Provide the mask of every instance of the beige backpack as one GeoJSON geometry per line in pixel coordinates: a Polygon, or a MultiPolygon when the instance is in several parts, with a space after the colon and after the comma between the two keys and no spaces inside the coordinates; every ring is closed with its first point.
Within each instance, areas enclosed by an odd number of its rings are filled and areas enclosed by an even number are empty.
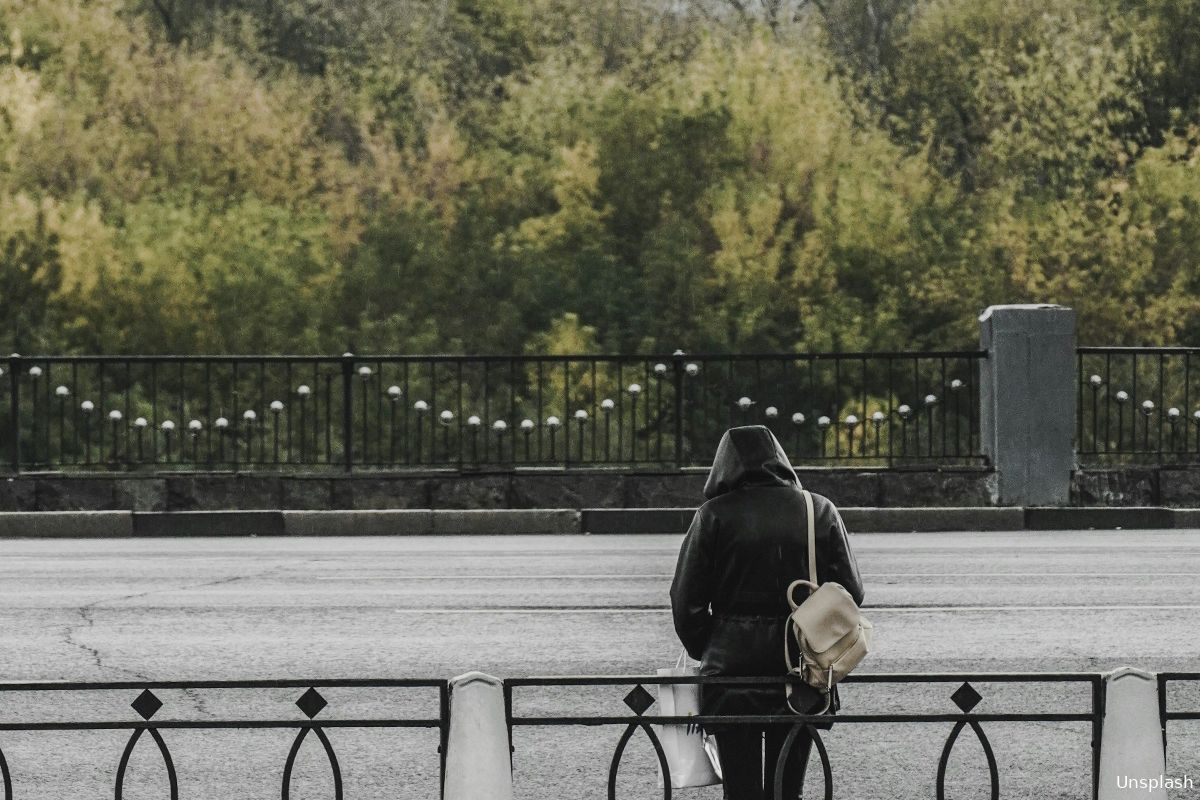
{"type": "MultiPolygon", "coordinates": [[[[821,691],[826,697],[825,707],[819,713],[825,713],[830,706],[832,687],[853,670],[868,653],[873,629],[871,623],[862,616],[856,603],[847,590],[836,582],[827,582],[818,586],[816,567],[815,516],[812,495],[803,489],[807,510],[807,537],[809,580],[794,580],[787,589],[787,599],[792,610],[785,628],[785,658],[790,675],[799,677],[805,683],[821,691]],[[793,664],[788,639],[792,635],[799,646],[800,664],[793,664]],[[809,597],[802,603],[796,604],[793,593],[797,585],[809,589],[809,597]]],[[[792,685],[786,689],[789,706],[797,713],[806,713],[792,706],[792,685]]]]}

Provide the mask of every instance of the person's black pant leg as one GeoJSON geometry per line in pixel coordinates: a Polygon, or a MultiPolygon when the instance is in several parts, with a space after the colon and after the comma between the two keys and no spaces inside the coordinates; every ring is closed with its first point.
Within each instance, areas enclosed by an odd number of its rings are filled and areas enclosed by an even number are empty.
{"type": "MultiPolygon", "coordinates": [[[[782,800],[797,800],[801,795],[806,768],[812,745],[811,735],[805,730],[800,730],[790,750],[785,764],[782,800]]],[[[762,797],[766,800],[773,800],[777,763],[784,741],[792,727],[787,725],[773,725],[767,728],[765,736],[764,787],[762,797]]]]}
{"type": "Polygon", "coordinates": [[[725,800],[762,800],[763,775],[762,762],[763,727],[754,726],[738,726],[734,729],[715,734],[722,774],[722,780],[725,800]]]}

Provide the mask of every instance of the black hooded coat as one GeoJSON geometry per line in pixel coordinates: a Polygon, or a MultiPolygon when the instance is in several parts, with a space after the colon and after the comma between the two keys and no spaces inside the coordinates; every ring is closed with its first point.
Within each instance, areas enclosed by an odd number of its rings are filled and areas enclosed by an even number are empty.
{"type": "MultiPolygon", "coordinates": [[[[675,629],[689,655],[700,662],[700,675],[741,676],[786,675],[784,626],[790,609],[785,596],[788,585],[797,578],[807,579],[807,512],[799,480],[777,438],[764,425],[728,429],[721,440],[703,492],[707,501],[697,510],[683,543],[670,593],[675,629]]],[[[862,605],[864,592],[846,530],[834,503],[813,493],[818,583],[837,581],[862,605]]],[[[701,688],[702,714],[785,715],[790,713],[782,686],[764,685],[729,686],[708,685],[701,688]]],[[[793,698],[796,707],[819,711],[824,701],[817,690],[799,684],[793,698]]],[[[835,686],[832,710],[838,708],[835,686]]],[[[796,600],[801,601],[805,594],[798,590],[796,600]]]]}

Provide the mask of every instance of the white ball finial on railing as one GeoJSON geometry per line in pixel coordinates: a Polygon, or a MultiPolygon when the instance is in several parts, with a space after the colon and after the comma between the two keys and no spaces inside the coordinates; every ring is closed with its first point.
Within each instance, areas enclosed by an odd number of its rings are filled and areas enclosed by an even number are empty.
{"type": "Polygon", "coordinates": [[[531,419],[527,418],[521,421],[520,426],[521,430],[525,432],[529,432],[533,430],[535,426],[534,422],[531,419]]]}
{"type": "Polygon", "coordinates": [[[296,390],[298,395],[302,398],[307,398],[311,393],[311,389],[308,385],[302,384],[296,390]]]}
{"type": "Polygon", "coordinates": [[[556,416],[552,415],[546,419],[546,425],[553,429],[559,427],[561,423],[560,419],[556,416]]]}
{"type": "Polygon", "coordinates": [[[89,400],[85,400],[81,403],[80,407],[83,412],[89,414],[94,410],[94,403],[89,400]]]}
{"type": "Polygon", "coordinates": [[[764,415],[769,419],[777,419],[779,415],[778,407],[773,406],[769,406],[764,410],[764,415]]]}
{"type": "Polygon", "coordinates": [[[70,391],[68,387],[64,385],[59,385],[55,390],[56,396],[60,398],[66,398],[70,396],[70,391]]]}
{"type": "Polygon", "coordinates": [[[229,420],[223,416],[217,418],[214,423],[215,427],[222,430],[227,428],[229,424],[229,420]]]}
{"type": "Polygon", "coordinates": [[[806,417],[802,412],[796,412],[792,414],[791,419],[792,423],[796,425],[802,425],[806,421],[806,417]]]}
{"type": "Polygon", "coordinates": [[[450,424],[454,419],[454,413],[447,408],[440,413],[439,418],[441,423],[445,425],[450,424]]]}
{"type": "Polygon", "coordinates": [[[579,409],[574,413],[574,417],[579,423],[586,422],[589,416],[587,411],[583,409],[579,409]]]}
{"type": "Polygon", "coordinates": [[[429,404],[424,400],[419,400],[414,403],[414,409],[418,412],[423,414],[430,410],[429,404]]]}
{"type": "Polygon", "coordinates": [[[477,427],[481,425],[481,418],[476,415],[470,415],[466,421],[467,425],[471,427],[477,427]]]}
{"type": "Polygon", "coordinates": [[[274,400],[269,404],[269,408],[272,412],[277,414],[282,412],[284,409],[284,405],[282,401],[278,400],[274,400]]]}
{"type": "Polygon", "coordinates": [[[172,432],[175,428],[175,423],[171,420],[167,419],[161,423],[161,429],[165,432],[172,432]]]}
{"type": "Polygon", "coordinates": [[[610,411],[614,409],[615,405],[614,400],[607,398],[600,403],[602,409],[606,411],[610,411]]]}
{"type": "Polygon", "coordinates": [[[499,419],[494,422],[492,427],[496,432],[501,433],[507,430],[507,424],[505,420],[499,419]]]}
{"type": "Polygon", "coordinates": [[[739,398],[736,402],[736,404],[740,410],[745,411],[749,409],[754,403],[749,397],[745,396],[739,398]]]}
{"type": "Polygon", "coordinates": [[[203,426],[200,420],[196,419],[191,419],[188,424],[188,429],[194,433],[198,433],[202,430],[203,426]]]}
{"type": "Polygon", "coordinates": [[[394,401],[399,399],[402,395],[402,391],[400,387],[396,385],[388,386],[387,392],[388,396],[394,401]]]}

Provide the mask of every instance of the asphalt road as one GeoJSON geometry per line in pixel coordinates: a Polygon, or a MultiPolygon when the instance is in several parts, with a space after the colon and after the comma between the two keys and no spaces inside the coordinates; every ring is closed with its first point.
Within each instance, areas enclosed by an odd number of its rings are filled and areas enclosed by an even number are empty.
{"type": "MultiPolygon", "coordinates": [[[[0,675],[6,680],[116,680],[445,677],[476,668],[497,675],[650,673],[673,662],[679,651],[665,603],[680,536],[511,537],[0,541],[0,675]]],[[[856,534],[853,543],[867,588],[866,612],[876,625],[875,651],[863,668],[874,672],[1107,670],[1126,664],[1153,670],[1200,668],[1200,531],[1166,531],[856,534]]],[[[295,732],[167,732],[184,798],[260,798],[279,793],[280,770],[295,732]]],[[[70,733],[4,733],[0,738],[20,799],[110,797],[115,766],[129,731],[70,733]]],[[[931,796],[937,758],[948,730],[915,735],[913,726],[840,726],[826,737],[835,765],[852,755],[871,769],[836,774],[837,796],[852,798],[931,796]]],[[[1008,724],[989,727],[1007,797],[1087,797],[1089,730],[1075,723],[1008,724]]],[[[426,731],[340,730],[329,733],[340,758],[349,797],[436,797],[436,736],[426,731]]],[[[519,729],[514,762],[521,797],[603,797],[606,770],[619,730],[519,729]]],[[[165,693],[161,719],[211,719],[242,715],[301,720],[290,691],[165,693]]],[[[127,693],[3,695],[0,721],[43,719],[133,719],[127,693]]],[[[330,689],[324,717],[419,713],[430,708],[430,694],[392,692],[381,712],[380,693],[330,689]]],[[[951,712],[950,685],[898,692],[847,686],[843,701],[856,708],[951,712]]],[[[1038,690],[1034,694],[991,683],[979,686],[990,709],[1086,710],[1087,691],[1038,690]]],[[[620,712],[623,687],[603,693],[519,693],[519,713],[620,712]]],[[[134,749],[127,797],[164,797],[161,763],[148,740],[134,749]]],[[[332,797],[320,747],[303,746],[291,797],[332,797]]],[[[654,797],[651,749],[638,739],[620,773],[629,797],[654,797]]],[[[951,762],[951,779],[962,789],[979,790],[982,759],[977,744],[962,743],[951,762]]],[[[1181,729],[1168,767],[1200,776],[1197,740],[1181,729]]],[[[715,789],[688,796],[716,798],[715,789]]]]}

